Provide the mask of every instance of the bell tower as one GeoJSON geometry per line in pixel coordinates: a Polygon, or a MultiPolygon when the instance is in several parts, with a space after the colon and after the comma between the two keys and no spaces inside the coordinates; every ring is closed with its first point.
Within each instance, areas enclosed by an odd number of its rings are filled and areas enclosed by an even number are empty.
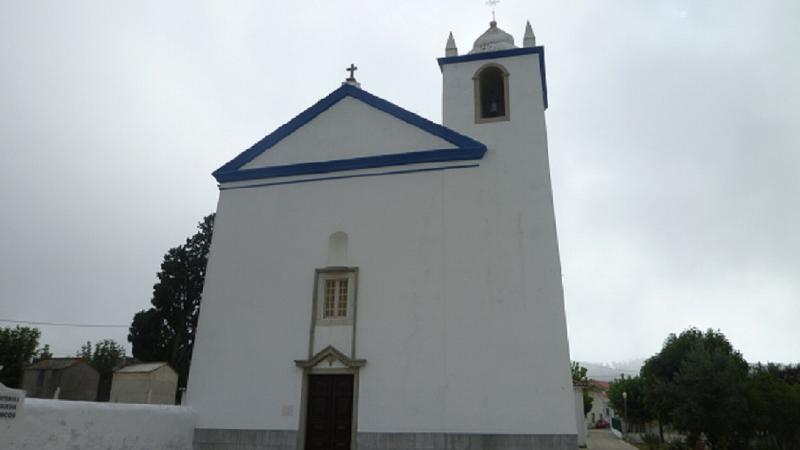
{"type": "Polygon", "coordinates": [[[544,112],[547,107],[547,96],[544,66],[544,48],[536,45],[535,38],[530,23],[526,24],[522,47],[516,47],[513,36],[498,27],[496,21],[492,20],[489,27],[474,43],[472,50],[464,55],[459,55],[452,33],[448,39],[444,57],[438,59],[443,76],[443,125],[472,137],[486,144],[489,148],[503,146],[505,152],[515,151],[519,147],[527,147],[529,152],[534,145],[539,153],[546,153],[544,112]]]}
{"type": "Polygon", "coordinates": [[[513,36],[499,28],[496,21],[492,19],[487,30],[475,40],[473,47],[467,54],[459,55],[452,33],[448,39],[444,57],[438,59],[443,78],[443,125],[478,140],[488,147],[482,164],[501,189],[512,194],[503,196],[504,203],[520,193],[528,192],[525,203],[537,198],[534,221],[550,221],[552,230],[553,262],[558,260],[546,133],[545,116],[547,101],[544,55],[544,48],[538,45],[529,21],[526,25],[521,47],[516,46],[513,36]]]}
{"type": "MultiPolygon", "coordinates": [[[[584,418],[576,419],[568,369],[569,357],[560,262],[549,163],[545,116],[547,105],[544,48],[537,45],[531,25],[526,25],[521,47],[517,47],[512,36],[499,28],[494,20],[467,54],[459,55],[454,38],[449,39],[444,57],[438,59],[443,77],[443,124],[486,145],[487,150],[478,170],[468,181],[476,186],[465,202],[459,206],[477,211],[492,224],[487,235],[499,237],[496,247],[486,253],[492,257],[492,267],[515,271],[520,278],[521,289],[512,296],[503,296],[507,306],[512,301],[517,309],[513,316],[526,317],[538,323],[520,332],[519,337],[530,337],[531,343],[525,350],[532,363],[528,369],[532,378],[543,380],[535,395],[520,400],[526,411],[537,413],[544,411],[555,420],[545,426],[542,418],[534,419],[530,427],[521,432],[533,434],[534,443],[538,434],[565,433],[574,436],[584,418]],[[512,236],[515,244],[501,239],[512,236]]],[[[575,448],[575,440],[561,442],[562,448],[575,448]]],[[[518,448],[553,448],[552,443],[518,448]]]]}

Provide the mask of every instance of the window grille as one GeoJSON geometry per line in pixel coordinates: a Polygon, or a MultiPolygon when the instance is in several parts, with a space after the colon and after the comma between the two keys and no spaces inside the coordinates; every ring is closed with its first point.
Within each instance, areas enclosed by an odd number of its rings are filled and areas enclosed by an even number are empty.
{"type": "Polygon", "coordinates": [[[348,281],[345,277],[344,279],[337,280],[339,287],[339,293],[337,301],[337,317],[346,317],[347,313],[348,303],[347,304],[348,296],[348,281]]]}
{"type": "Polygon", "coordinates": [[[334,317],[335,310],[335,306],[336,286],[337,280],[325,280],[325,291],[324,308],[323,317],[325,318],[334,317]]]}
{"type": "Polygon", "coordinates": [[[325,280],[324,300],[323,311],[323,318],[343,318],[347,317],[348,301],[348,278],[330,279],[325,280]]]}
{"type": "Polygon", "coordinates": [[[340,325],[349,323],[352,319],[356,303],[356,270],[342,270],[318,269],[315,297],[315,317],[325,325],[340,325]]]}

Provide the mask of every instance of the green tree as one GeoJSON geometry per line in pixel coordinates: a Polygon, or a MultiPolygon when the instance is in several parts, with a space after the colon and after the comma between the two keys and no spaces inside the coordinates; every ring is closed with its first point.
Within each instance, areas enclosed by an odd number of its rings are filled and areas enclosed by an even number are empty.
{"type": "Polygon", "coordinates": [[[34,363],[47,359],[49,359],[53,357],[49,344],[45,344],[41,349],[37,350],[31,362],[34,363]]]}
{"type": "Polygon", "coordinates": [[[695,328],[684,330],[680,335],[670,334],[665,341],[661,351],[652,357],[646,360],[640,372],[645,384],[645,405],[659,422],[659,433],[661,441],[664,441],[663,425],[670,423],[670,417],[679,400],[675,388],[674,380],[679,371],[683,359],[693,345],[703,339],[703,332],[695,328]]]}
{"type": "Polygon", "coordinates": [[[185,387],[190,364],[205,275],[208,255],[213,231],[215,215],[211,214],[205,217],[198,225],[198,232],[187,239],[185,244],[171,249],[165,254],[158,277],[158,281],[153,287],[152,308],[136,313],[129,331],[128,339],[132,346],[132,353],[135,358],[144,361],[167,361],[179,374],[179,386],[185,387]]]}
{"type": "Polygon", "coordinates": [[[124,347],[111,339],[105,339],[95,343],[93,347],[91,342],[87,341],[78,352],[77,356],[84,359],[88,362],[103,375],[104,373],[111,374],[118,364],[124,361],[126,351],[124,347]]]}
{"type": "Polygon", "coordinates": [[[98,401],[106,401],[109,399],[114,370],[120,363],[124,362],[125,356],[125,348],[113,340],[109,339],[105,339],[93,344],[89,341],[82,345],[77,355],[91,364],[99,373],[100,377],[98,385],[97,398],[98,401]]]}
{"type": "Polygon", "coordinates": [[[84,344],[83,344],[77,353],[76,356],[90,362],[92,358],[92,345],[91,341],[88,341],[84,344]]]}
{"type": "Polygon", "coordinates": [[[670,334],[660,352],[646,361],[641,371],[645,382],[645,404],[659,420],[660,424],[669,423],[693,440],[703,433],[715,449],[735,448],[743,443],[750,425],[747,420],[748,403],[744,388],[748,367],[740,353],[736,351],[721,332],[708,329],[705,333],[692,327],[678,335],[670,334]]]}
{"type": "Polygon", "coordinates": [[[798,366],[788,366],[784,367],[773,364],[763,366],[759,364],[751,370],[747,385],[748,396],[750,404],[751,418],[757,431],[768,439],[768,443],[781,450],[800,450],[800,380],[792,376],[798,366]]]}
{"type": "Polygon", "coordinates": [[[0,382],[9,387],[16,388],[20,387],[23,369],[30,362],[35,355],[41,333],[39,329],[28,327],[23,327],[17,326],[13,328],[8,327],[0,328],[0,364],[3,368],[0,372],[0,382]]]}
{"type": "Polygon", "coordinates": [[[571,364],[571,371],[573,384],[578,385],[582,387],[582,393],[584,409],[584,417],[592,408],[593,402],[593,398],[590,392],[591,388],[587,376],[587,369],[579,364],[578,362],[573,361],[571,364]]]}
{"type": "Polygon", "coordinates": [[[642,426],[653,419],[652,415],[646,406],[644,401],[645,389],[644,379],[639,376],[633,377],[626,377],[622,374],[621,378],[615,380],[611,382],[607,393],[610,403],[614,410],[620,415],[624,415],[624,419],[629,423],[642,426]],[[627,394],[627,400],[623,397],[623,392],[627,394]]]}
{"type": "Polygon", "coordinates": [[[800,364],[790,365],[792,364],[784,365],[771,363],[766,365],[766,370],[774,376],[786,382],[791,385],[795,385],[800,384],[800,364]]]}

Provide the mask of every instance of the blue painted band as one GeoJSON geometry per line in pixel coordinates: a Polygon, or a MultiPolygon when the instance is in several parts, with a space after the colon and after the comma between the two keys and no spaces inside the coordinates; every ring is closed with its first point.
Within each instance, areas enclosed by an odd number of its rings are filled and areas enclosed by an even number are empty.
{"type": "Polygon", "coordinates": [[[465,149],[444,149],[356,158],[321,162],[315,162],[251,169],[244,169],[233,172],[217,174],[217,181],[222,182],[240,181],[250,179],[256,179],[324,173],[402,165],[465,160],[473,160],[480,159],[484,154],[486,150],[481,148],[469,148],[465,149]]]}
{"type": "Polygon", "coordinates": [[[324,173],[389,166],[436,162],[481,159],[487,150],[485,145],[473,139],[426,119],[352,85],[345,84],[309,108],[215,171],[212,175],[220,182],[224,182],[277,177],[324,173]],[[303,163],[252,169],[241,169],[244,165],[271,148],[292,133],[347,96],[352,97],[453,144],[457,148],[451,149],[438,149],[328,161],[303,163]]]}
{"type": "Polygon", "coordinates": [[[422,172],[442,171],[446,170],[470,168],[479,167],[479,164],[470,164],[466,165],[457,165],[441,167],[416,169],[402,170],[377,173],[333,176],[309,179],[286,181],[281,181],[265,183],[261,183],[243,186],[223,187],[219,187],[220,190],[229,190],[244,189],[282,185],[334,180],[353,178],[373,177],[378,176],[404,174],[422,172]]]}
{"type": "Polygon", "coordinates": [[[539,53],[542,54],[545,49],[541,46],[537,46],[535,47],[530,47],[518,48],[485,52],[469,54],[464,55],[438,58],[437,60],[440,66],[449,64],[488,59],[492,59],[516,56],[539,53]]]}
{"type": "Polygon", "coordinates": [[[459,56],[437,58],[440,68],[444,65],[473,61],[518,56],[532,54],[538,54],[540,62],[539,67],[542,86],[544,108],[547,109],[548,105],[548,100],[545,65],[544,46],[538,46],[534,47],[527,47],[463,55],[459,56]]]}

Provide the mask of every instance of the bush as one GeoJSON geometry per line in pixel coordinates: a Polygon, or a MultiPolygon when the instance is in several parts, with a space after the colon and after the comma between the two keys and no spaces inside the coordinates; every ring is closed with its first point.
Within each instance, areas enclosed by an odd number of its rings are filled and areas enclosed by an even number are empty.
{"type": "Polygon", "coordinates": [[[657,434],[645,433],[641,437],[643,443],[647,449],[652,450],[657,450],[661,448],[661,443],[660,438],[657,434]]]}
{"type": "Polygon", "coordinates": [[[686,440],[682,439],[674,439],[667,442],[665,446],[666,450],[689,450],[693,448],[693,447],[687,444],[686,440]]]}

